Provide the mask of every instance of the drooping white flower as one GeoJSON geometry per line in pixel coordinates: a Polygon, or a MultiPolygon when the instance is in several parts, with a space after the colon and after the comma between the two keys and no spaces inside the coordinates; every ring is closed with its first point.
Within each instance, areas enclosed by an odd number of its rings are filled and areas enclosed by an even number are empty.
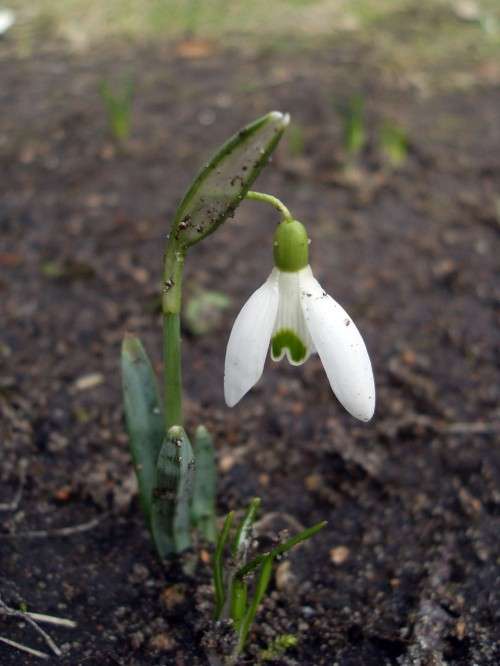
{"type": "Polygon", "coordinates": [[[234,323],[226,351],[224,386],[226,403],[232,408],[261,378],[269,346],[273,361],[280,361],[285,355],[292,365],[302,365],[313,352],[319,354],[334,394],[349,413],[362,421],[370,421],[375,409],[375,388],[371,364],[363,339],[351,318],[339,304],[324,291],[313,275],[308,262],[307,235],[302,223],[295,221],[283,221],[276,232],[274,247],[275,267],[266,281],[246,302],[234,323]]]}

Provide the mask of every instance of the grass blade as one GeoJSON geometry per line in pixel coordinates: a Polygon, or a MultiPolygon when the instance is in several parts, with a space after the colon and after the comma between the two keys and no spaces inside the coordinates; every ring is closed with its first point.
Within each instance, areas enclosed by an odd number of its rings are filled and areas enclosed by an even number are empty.
{"type": "Polygon", "coordinates": [[[224,524],[217,541],[214,557],[213,574],[215,593],[215,605],[214,616],[216,620],[219,618],[225,602],[224,579],[223,561],[224,549],[229,537],[230,530],[234,519],[234,513],[232,510],[226,517],[224,524]]]}
{"type": "Polygon", "coordinates": [[[239,578],[233,581],[231,593],[231,603],[230,616],[234,623],[235,630],[238,631],[241,625],[241,623],[247,612],[247,583],[239,578]]]}
{"type": "Polygon", "coordinates": [[[270,553],[265,555],[261,565],[259,576],[256,583],[252,601],[241,623],[239,634],[238,643],[236,649],[236,654],[240,654],[243,650],[257,611],[260,604],[267,590],[271,576],[274,556],[270,553]]]}
{"type": "Polygon", "coordinates": [[[270,552],[259,555],[239,569],[236,573],[236,578],[242,578],[250,573],[260,566],[265,560],[269,556],[276,558],[288,551],[296,545],[310,538],[326,526],[327,522],[325,520],[315,525],[292,537],[285,542],[272,549],[270,552]]]}

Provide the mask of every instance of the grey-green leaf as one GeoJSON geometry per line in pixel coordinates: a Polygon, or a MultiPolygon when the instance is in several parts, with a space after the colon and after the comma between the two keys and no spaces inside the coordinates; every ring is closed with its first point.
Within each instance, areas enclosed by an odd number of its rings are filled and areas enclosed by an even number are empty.
{"type": "Polygon", "coordinates": [[[177,554],[188,548],[191,544],[190,504],[192,495],[194,466],[194,456],[190,442],[183,428],[176,425],[169,429],[160,451],[156,469],[156,480],[153,492],[151,520],[153,536],[158,554],[162,558],[172,554],[177,554]]]}
{"type": "Polygon", "coordinates": [[[236,208],[266,163],[279,141],[289,121],[289,115],[275,111],[267,114],[242,129],[225,143],[201,171],[187,192],[177,210],[171,233],[181,246],[186,248],[194,244],[211,233],[229,217],[233,215],[236,208]]]}
{"type": "Polygon", "coordinates": [[[152,491],[156,473],[156,464],[160,450],[164,432],[163,425],[163,417],[156,378],[148,357],[139,339],[133,335],[127,334],[123,340],[121,356],[122,381],[126,422],[129,435],[130,448],[138,481],[141,506],[146,517],[148,525],[150,524],[152,491]]]}
{"type": "Polygon", "coordinates": [[[196,431],[194,442],[194,451],[196,464],[195,469],[193,497],[191,511],[191,518],[193,523],[208,541],[215,542],[216,538],[215,511],[216,481],[216,470],[213,438],[204,426],[199,426],[196,431]]]}

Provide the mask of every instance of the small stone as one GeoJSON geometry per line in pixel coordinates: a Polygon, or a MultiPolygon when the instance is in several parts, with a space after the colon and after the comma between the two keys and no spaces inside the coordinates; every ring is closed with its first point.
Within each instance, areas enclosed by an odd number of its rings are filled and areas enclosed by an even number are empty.
{"type": "Polygon", "coordinates": [[[456,635],[459,640],[463,640],[466,634],[466,626],[465,621],[461,618],[459,618],[457,622],[455,627],[456,635]]]}
{"type": "Polygon", "coordinates": [[[145,639],[144,635],[142,631],[138,631],[131,634],[130,639],[130,643],[133,650],[138,650],[144,643],[145,639]]]}
{"type": "Polygon", "coordinates": [[[414,351],[410,349],[405,349],[402,353],[401,355],[402,361],[405,365],[410,366],[414,366],[416,362],[416,355],[414,351]]]}
{"type": "Polygon", "coordinates": [[[138,283],[143,285],[148,283],[151,279],[149,272],[145,269],[141,267],[131,268],[130,273],[133,279],[138,283]]]}
{"type": "Polygon", "coordinates": [[[78,378],[74,384],[74,388],[78,391],[83,391],[91,389],[103,383],[104,381],[104,376],[100,373],[89,373],[78,378]]]}
{"type": "Polygon", "coordinates": [[[173,650],[177,645],[175,639],[171,637],[164,633],[160,633],[151,637],[148,644],[149,648],[155,651],[160,652],[164,652],[173,650]]]}
{"type": "Polygon", "coordinates": [[[275,575],[276,585],[277,589],[281,591],[291,592],[295,586],[296,580],[295,576],[292,571],[291,564],[289,560],[285,560],[278,565],[276,569],[276,577],[275,575]]]}
{"type": "Polygon", "coordinates": [[[163,605],[169,611],[173,609],[177,606],[181,604],[185,601],[185,590],[184,586],[180,585],[176,585],[165,588],[162,592],[160,597],[163,605]]]}
{"type": "Polygon", "coordinates": [[[260,485],[264,487],[269,487],[270,477],[267,473],[263,473],[259,475],[258,480],[260,485]]]}
{"type": "Polygon", "coordinates": [[[225,454],[227,455],[222,456],[219,462],[219,470],[224,473],[228,472],[232,468],[236,462],[236,456],[229,454],[225,454]]]}
{"type": "Polygon", "coordinates": [[[71,486],[66,485],[56,490],[53,495],[55,500],[59,502],[67,502],[71,498],[72,490],[71,486]]]}
{"type": "Polygon", "coordinates": [[[61,434],[53,431],[50,435],[47,445],[48,450],[52,453],[58,453],[62,451],[67,448],[69,442],[68,438],[61,434]]]}
{"type": "Polygon", "coordinates": [[[148,579],[149,575],[149,571],[145,565],[137,563],[133,565],[132,572],[129,577],[129,582],[133,583],[142,583],[148,579]]]}
{"type": "Polygon", "coordinates": [[[334,564],[339,565],[343,564],[348,558],[350,554],[350,550],[345,546],[338,546],[331,549],[330,552],[330,556],[331,560],[334,564]]]}
{"type": "Polygon", "coordinates": [[[322,483],[322,478],[320,474],[311,474],[305,478],[305,485],[308,491],[316,491],[321,487],[322,483]]]}

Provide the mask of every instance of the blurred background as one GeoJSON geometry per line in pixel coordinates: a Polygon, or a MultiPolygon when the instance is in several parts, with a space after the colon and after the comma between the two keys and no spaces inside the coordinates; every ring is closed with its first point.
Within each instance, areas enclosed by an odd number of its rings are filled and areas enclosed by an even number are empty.
{"type": "MultiPolygon", "coordinates": [[[[0,0],[0,502],[2,509],[0,582],[3,599],[78,620],[78,634],[63,631],[57,638],[68,643],[66,663],[111,664],[204,663],[200,639],[210,615],[203,603],[208,567],[188,580],[158,566],[141,522],[122,419],[118,356],[125,330],[139,334],[159,371],[161,367],[160,291],[163,247],[171,217],[186,187],[215,148],[240,127],[272,109],[291,113],[291,125],[255,188],[278,195],[311,232],[311,262],[318,280],[352,315],[365,338],[374,366],[378,395],[377,417],[368,425],[356,424],[335,402],[318,358],[299,368],[270,364],[259,385],[232,411],[223,402],[223,358],[230,327],[245,298],[269,275],[276,212],[252,201],[241,205],[234,219],[192,251],[187,263],[183,332],[187,427],[203,421],[215,433],[218,447],[220,512],[242,506],[254,495],[287,526],[329,520],[328,530],[290,559],[276,583],[255,638],[254,660],[272,638],[288,632],[299,638],[289,657],[299,664],[498,664],[500,491],[498,350],[500,225],[500,7],[498,0],[231,0],[36,0],[0,0]],[[92,526],[67,540],[51,533],[83,522],[92,526]],[[16,537],[32,530],[47,532],[45,539],[16,537]]],[[[14,623],[8,626],[9,637],[36,645],[36,639],[14,623]]],[[[2,647],[1,664],[21,664],[19,652],[2,647]]]]}

